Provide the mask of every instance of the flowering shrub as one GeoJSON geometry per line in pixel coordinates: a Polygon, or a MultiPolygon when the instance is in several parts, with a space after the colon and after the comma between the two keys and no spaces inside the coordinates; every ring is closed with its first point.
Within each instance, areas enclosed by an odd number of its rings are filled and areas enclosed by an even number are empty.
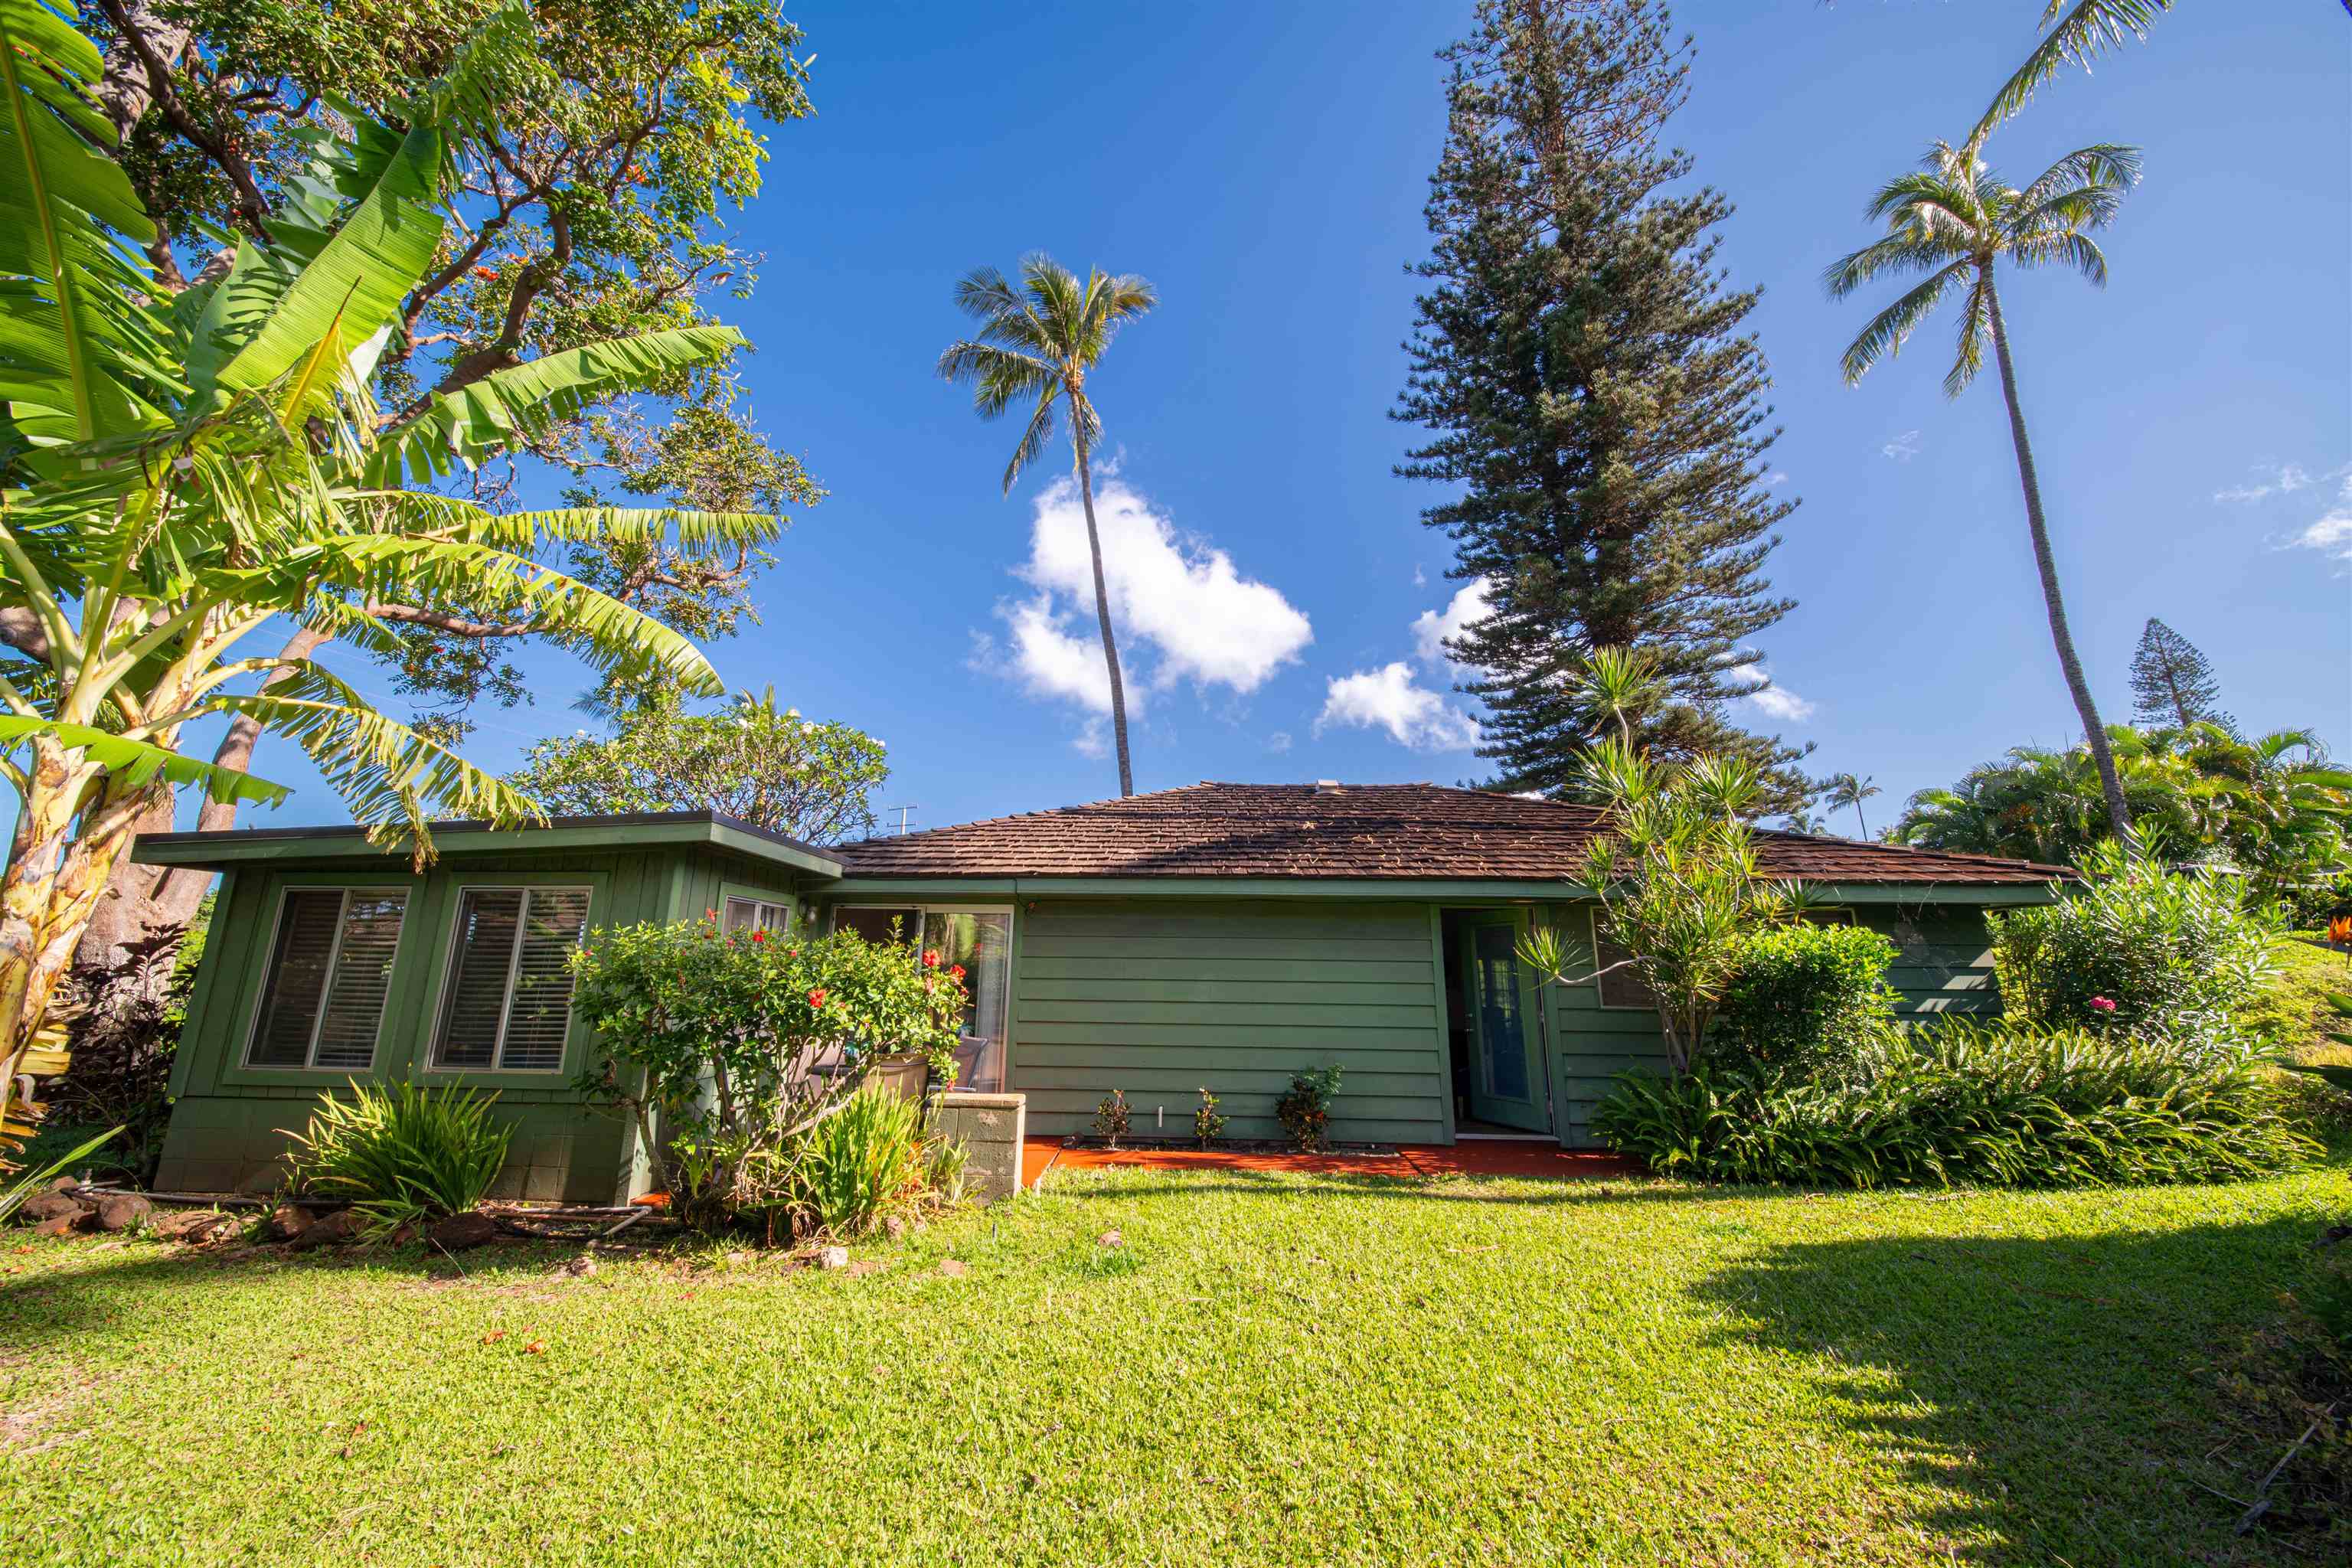
{"type": "Polygon", "coordinates": [[[950,1079],[965,993],[960,973],[940,968],[939,955],[869,942],[848,931],[812,938],[767,929],[725,933],[709,910],[701,921],[608,928],[595,931],[575,958],[575,1007],[598,1030],[598,1054],[577,1087],[634,1119],[676,1215],[698,1227],[781,1203],[785,1188],[775,1179],[797,1138],[835,1099],[855,1089],[876,1057],[921,1054],[937,1078],[950,1079]]]}
{"type": "Polygon", "coordinates": [[[2242,909],[2237,890],[2211,871],[2174,872],[2148,857],[2129,855],[2110,844],[2085,858],[2088,885],[2054,904],[1987,916],[2005,1015],[2014,1022],[2046,1029],[2084,1028],[2194,1052],[2213,1050],[2235,1039],[2237,1013],[2257,994],[2271,967],[2272,932],[2242,909]]]}

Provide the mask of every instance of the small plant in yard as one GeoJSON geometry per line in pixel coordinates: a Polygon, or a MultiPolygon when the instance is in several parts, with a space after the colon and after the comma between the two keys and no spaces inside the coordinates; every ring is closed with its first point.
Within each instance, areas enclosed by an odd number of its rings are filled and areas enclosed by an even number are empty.
{"type": "Polygon", "coordinates": [[[1197,1144],[1203,1149],[1209,1148],[1223,1137],[1228,1120],[1218,1112],[1219,1099],[1202,1086],[1198,1091],[1201,1102],[1194,1112],[1193,1133],[1197,1144]]]}
{"type": "Polygon", "coordinates": [[[770,1217],[778,1204],[791,1205],[791,1170],[803,1134],[863,1080],[866,1068],[878,1057],[912,1052],[927,1058],[935,1080],[950,1081],[966,990],[961,978],[899,943],[872,943],[847,931],[814,938],[767,930],[729,933],[708,913],[702,921],[612,928],[595,932],[576,958],[576,1010],[597,1031],[603,1055],[577,1082],[580,1089],[634,1120],[677,1217],[702,1230],[738,1218],[770,1217]]]}
{"type": "Polygon", "coordinates": [[[787,1217],[793,1237],[817,1232],[846,1239],[872,1231],[886,1217],[918,1206],[940,1168],[939,1153],[923,1141],[920,1104],[884,1086],[871,1086],[849,1093],[798,1134],[778,1161],[779,1189],[768,1209],[771,1219],[787,1217]]]}
{"type": "Polygon", "coordinates": [[[294,1136],[288,1156],[292,1190],[308,1195],[347,1200],[378,1230],[471,1210],[482,1201],[504,1163],[513,1130],[490,1113],[497,1095],[455,1087],[428,1088],[400,1081],[379,1090],[351,1079],[349,1100],[331,1092],[318,1103],[304,1132],[294,1136]]]}
{"type": "Polygon", "coordinates": [[[1115,1149],[1129,1131],[1131,1120],[1131,1109],[1125,1099],[1123,1091],[1115,1089],[1099,1102],[1094,1114],[1094,1123],[1097,1133],[1105,1139],[1108,1146],[1115,1149]]]}
{"type": "Polygon", "coordinates": [[[1276,1101],[1276,1117],[1296,1147],[1304,1152],[1318,1152],[1328,1148],[1329,1112],[1341,1080],[1341,1068],[1335,1064],[1323,1068],[1302,1071],[1293,1076],[1289,1089],[1276,1101]]]}

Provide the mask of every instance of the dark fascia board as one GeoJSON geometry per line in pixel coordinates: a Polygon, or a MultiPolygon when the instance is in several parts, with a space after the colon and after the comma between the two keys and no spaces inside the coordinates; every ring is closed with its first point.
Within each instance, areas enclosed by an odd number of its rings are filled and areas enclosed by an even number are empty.
{"type": "MultiPolygon", "coordinates": [[[[847,873],[820,895],[832,903],[893,900],[1013,900],[1040,897],[1195,899],[1277,898],[1428,902],[1534,902],[1579,900],[1591,896],[1582,885],[1571,881],[1377,879],[982,877],[877,877],[847,873]]],[[[2047,883],[1964,883],[1924,881],[1891,883],[1812,883],[1813,893],[1829,903],[1910,905],[1948,904],[2031,905],[2053,900],[2047,883]]]]}
{"type": "MultiPolygon", "coordinates": [[[[702,811],[551,817],[544,826],[495,827],[483,821],[454,821],[432,825],[433,843],[439,857],[569,849],[625,849],[664,846],[719,847],[829,879],[840,877],[846,863],[835,853],[715,812],[702,811]]],[[[406,845],[373,845],[356,826],[316,827],[256,828],[141,836],[131,857],[138,864],[203,867],[263,862],[333,861],[408,857],[406,845]]]]}

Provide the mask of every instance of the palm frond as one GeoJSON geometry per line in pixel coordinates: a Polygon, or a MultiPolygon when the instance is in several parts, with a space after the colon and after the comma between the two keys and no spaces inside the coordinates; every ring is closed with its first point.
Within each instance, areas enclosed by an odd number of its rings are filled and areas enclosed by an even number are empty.
{"type": "Polygon", "coordinates": [[[159,777],[174,786],[199,786],[212,801],[276,805],[289,795],[287,787],[237,770],[216,766],[147,742],[85,726],[20,715],[0,715],[0,752],[40,735],[62,746],[80,750],[133,790],[159,777]]]}
{"type": "Polygon", "coordinates": [[[1943,382],[1948,396],[1957,397],[1982,369],[1984,346],[1990,337],[1990,309],[1992,300],[1989,278],[1981,273],[1973,279],[1963,309],[1953,363],[1943,382]]]}
{"type": "Polygon", "coordinates": [[[1996,93],[1969,138],[1970,147],[1979,145],[1994,128],[2023,109],[2036,89],[2050,80],[2069,62],[2087,68],[2095,57],[2128,41],[2142,40],[2158,15],[2170,9],[2171,0],[2078,0],[2068,9],[2067,0],[2050,0],[2042,20],[2044,36],[2026,59],[1996,93]]]}
{"type": "Polygon", "coordinates": [[[2034,237],[2011,247],[2011,259],[2021,267],[2035,267],[2055,263],[2072,266],[2095,286],[2104,286],[2107,279],[2107,266],[2102,250],[2085,235],[2069,231],[2034,237]]]}
{"type": "Polygon", "coordinates": [[[1975,264],[1965,256],[1948,264],[1876,314],[1847,347],[1842,358],[1842,371],[1847,384],[1853,384],[1883,360],[1893,357],[1920,323],[1940,304],[1955,285],[1965,279],[1975,264]]]}
{"type": "Polygon", "coordinates": [[[1957,247],[1907,234],[1891,235],[1840,259],[1825,269],[1822,279],[1825,289],[1834,299],[1843,299],[1878,277],[1892,272],[1916,272],[1942,268],[1951,263],[1956,254],[1965,258],[1965,253],[1957,247]]]}
{"type": "Polygon", "coordinates": [[[1003,492],[1009,496],[1021,473],[1042,454],[1054,431],[1055,411],[1059,391],[1058,384],[1054,384],[1042,392],[1003,476],[1003,492]]]}

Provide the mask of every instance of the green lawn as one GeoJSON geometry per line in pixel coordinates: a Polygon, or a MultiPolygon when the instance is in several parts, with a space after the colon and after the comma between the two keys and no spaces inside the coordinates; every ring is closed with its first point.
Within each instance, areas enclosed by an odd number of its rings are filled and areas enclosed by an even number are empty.
{"type": "Polygon", "coordinates": [[[211,1261],[152,1242],[6,1242],[0,1270],[0,1563],[2245,1563],[2300,1559],[2229,1531],[2234,1510],[2189,1483],[2243,1489],[2273,1455],[2228,1449],[2203,1365],[2245,1325],[2258,1321],[2345,1181],[2338,1170],[2239,1187],[2021,1195],[1727,1195],[1669,1184],[1407,1183],[1124,1173],[1057,1176],[1055,1189],[859,1252],[864,1271],[827,1274],[713,1255],[609,1261],[582,1280],[554,1271],[568,1249],[517,1248],[430,1263],[416,1256],[211,1261]]]}

